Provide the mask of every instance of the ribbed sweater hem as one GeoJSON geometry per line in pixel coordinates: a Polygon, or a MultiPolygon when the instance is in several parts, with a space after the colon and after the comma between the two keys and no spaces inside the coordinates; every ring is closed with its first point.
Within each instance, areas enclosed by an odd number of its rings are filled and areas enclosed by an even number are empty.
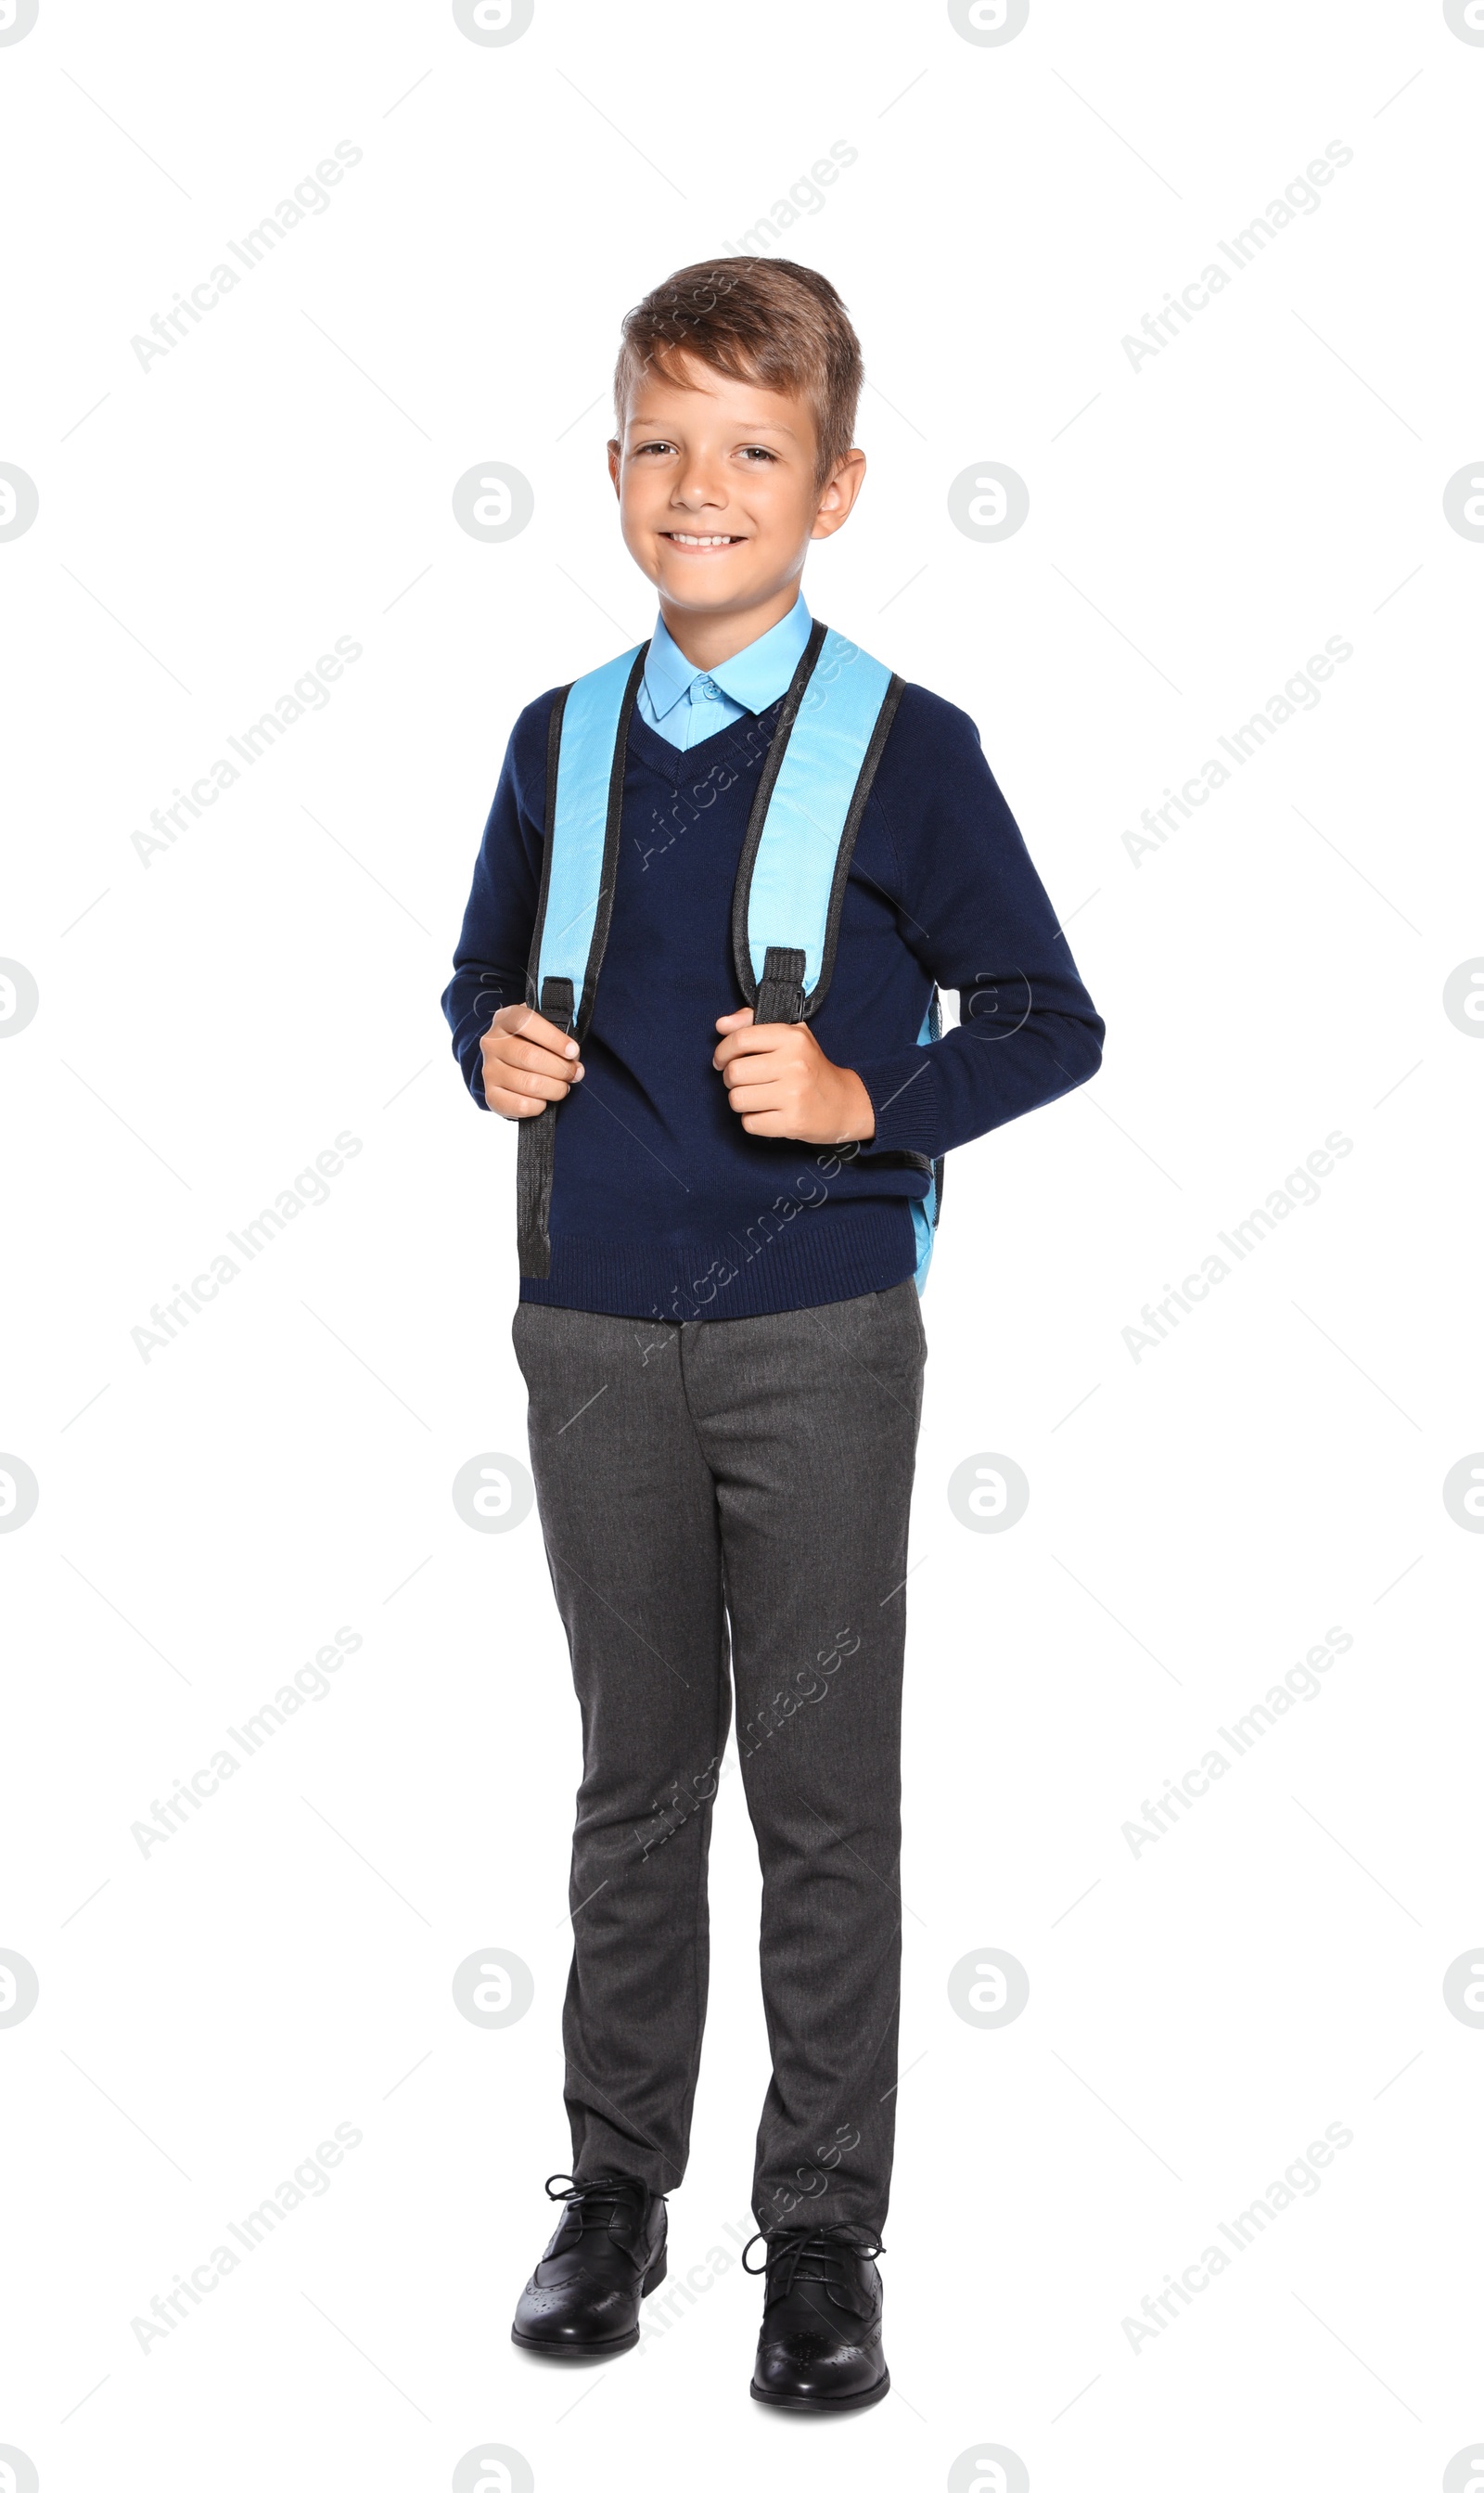
{"type": "Polygon", "coordinates": [[[642,1320],[683,1321],[730,1319],[828,1304],[893,1287],[913,1274],[917,1255],[915,1231],[907,1202],[885,1204],[802,1207],[790,1222],[762,1238],[726,1238],[712,1248],[568,1239],[553,1239],[549,1278],[520,1280],[520,1300],[642,1320]]]}

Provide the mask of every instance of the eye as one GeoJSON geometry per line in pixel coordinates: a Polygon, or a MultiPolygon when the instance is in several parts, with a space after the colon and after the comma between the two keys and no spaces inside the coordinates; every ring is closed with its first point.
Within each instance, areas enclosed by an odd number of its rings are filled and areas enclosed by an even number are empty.
{"type": "Polygon", "coordinates": [[[676,445],[663,440],[656,440],[637,445],[631,455],[640,457],[651,454],[661,454],[672,451],[676,445]]]}
{"type": "Polygon", "coordinates": [[[770,464],[777,464],[776,455],[762,445],[745,445],[740,454],[744,461],[770,464]]]}

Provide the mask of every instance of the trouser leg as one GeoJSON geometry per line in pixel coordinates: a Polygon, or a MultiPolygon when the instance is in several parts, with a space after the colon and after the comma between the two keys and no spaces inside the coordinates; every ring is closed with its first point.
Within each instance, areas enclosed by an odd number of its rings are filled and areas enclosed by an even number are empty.
{"type": "Polygon", "coordinates": [[[893,1290],[787,1315],[686,1325],[681,1349],[688,1401],[716,1487],[729,1611],[742,1771],[763,1872],[760,1968],[773,2068],[757,2137],[754,2207],[760,2226],[848,2220],[880,2227],[886,2214],[893,2144],[900,1964],[900,1737],[908,1514],[926,1347],[914,1286],[909,1281],[893,1290]]]}
{"type": "Polygon", "coordinates": [[[528,1391],[530,1454],[555,1597],[566,1629],[582,1723],[583,1775],[578,1798],[570,1897],[575,1950],[562,2022],[575,2172],[580,2177],[619,2168],[668,2191],[684,2173],[708,1982],[706,1867],[711,1810],[730,1716],[725,1611],[715,1489],[685,1405],[678,1324],[642,1324],[561,1308],[521,1305],[513,1331],[528,1391]]]}

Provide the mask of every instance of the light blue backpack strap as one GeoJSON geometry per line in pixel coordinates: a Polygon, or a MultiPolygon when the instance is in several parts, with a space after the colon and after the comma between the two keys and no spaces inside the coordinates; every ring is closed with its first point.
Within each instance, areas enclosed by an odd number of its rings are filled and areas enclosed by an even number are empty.
{"type": "MultiPolygon", "coordinates": [[[[559,1029],[586,1035],[609,925],[617,865],[628,730],[648,646],[647,643],[579,678],[554,698],[549,731],[544,855],[540,894],[528,964],[528,1001],[559,1029]]],[[[549,1214],[554,1171],[556,1102],[549,1102],[539,1116],[520,1121],[518,1145],[517,1218],[519,1269],[523,1277],[550,1277],[549,1214]]]]}
{"type": "MultiPolygon", "coordinates": [[[[911,1202],[910,1208],[917,1246],[917,1256],[914,1277],[917,1293],[921,1298],[926,1288],[941,1207],[943,1161],[940,1157],[932,1164],[929,1186],[925,1198],[911,1202]]],[[[917,1041],[919,1045],[929,1045],[941,1035],[941,1011],[938,991],[935,986],[917,1041]]]]}
{"type": "Polygon", "coordinates": [[[777,980],[769,980],[767,1018],[810,1018],[823,1001],[830,978],[851,852],[874,776],[904,687],[902,679],[843,636],[816,622],[787,696],[757,790],[737,876],[733,914],[733,962],[745,999],[755,1005],[768,976],[768,953],[803,957],[777,966],[777,980]],[[779,991],[795,983],[802,991],[802,1010],[779,1009],[779,991]]]}
{"type": "Polygon", "coordinates": [[[589,1020],[610,916],[617,854],[628,726],[648,646],[646,643],[576,680],[554,703],[549,748],[546,837],[541,894],[529,963],[531,1001],[539,1006],[549,978],[571,983],[573,1024],[580,1036],[589,1020]]]}
{"type": "MultiPolygon", "coordinates": [[[[755,801],[734,891],[733,961],[741,990],[760,1020],[806,1020],[820,1006],[829,986],[852,850],[879,760],[905,686],[902,679],[843,636],[816,622],[787,696],[755,801]]],[[[915,1277],[919,1295],[925,1286],[937,1217],[942,1163],[930,1167],[927,1199],[909,1205],[918,1247],[915,1277]]],[[[925,1045],[940,1034],[940,1015],[935,988],[918,1038],[925,1045]]]]}
{"type": "Polygon", "coordinates": [[[923,1201],[913,1200],[910,1205],[917,1249],[914,1278],[918,1297],[925,1293],[935,1239],[935,1185],[930,1185],[929,1194],[923,1201]]]}

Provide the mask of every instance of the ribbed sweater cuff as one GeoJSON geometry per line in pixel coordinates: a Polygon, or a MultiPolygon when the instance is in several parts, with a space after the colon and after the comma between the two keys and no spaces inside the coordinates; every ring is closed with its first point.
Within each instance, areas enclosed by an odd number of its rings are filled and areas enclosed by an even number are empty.
{"type": "Polygon", "coordinates": [[[871,1096],[876,1122],[873,1140],[862,1148],[865,1153],[887,1150],[918,1152],[931,1159],[938,1157],[944,1149],[936,1075],[930,1049],[915,1046],[879,1061],[852,1066],[871,1096]]]}

